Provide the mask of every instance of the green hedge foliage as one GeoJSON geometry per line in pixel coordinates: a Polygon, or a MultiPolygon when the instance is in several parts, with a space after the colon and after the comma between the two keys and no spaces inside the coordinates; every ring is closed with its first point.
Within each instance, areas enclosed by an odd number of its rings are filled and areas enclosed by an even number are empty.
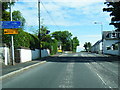
{"type": "MultiPolygon", "coordinates": [[[[21,29],[18,29],[18,34],[13,35],[14,37],[14,45],[15,49],[20,48],[18,47],[23,47],[33,49],[39,49],[40,45],[39,44],[39,38],[36,36],[32,34],[26,32],[21,29]]],[[[52,40],[50,36],[49,35],[43,38],[46,40],[42,41],[41,42],[41,49],[49,49],[51,54],[56,54],[57,52],[57,48],[58,44],[56,39],[52,40]]],[[[7,35],[3,34],[2,37],[2,43],[8,44],[6,45],[10,47],[11,47],[11,35],[7,35]]]]}
{"type": "MultiPolygon", "coordinates": [[[[13,35],[14,37],[14,46],[15,48],[24,47],[34,49],[39,48],[39,38],[38,40],[37,36],[35,36],[22,30],[23,29],[18,29],[18,34],[13,35]]],[[[11,35],[7,35],[3,34],[2,39],[3,43],[6,43],[10,48],[11,44],[11,35]]]]}

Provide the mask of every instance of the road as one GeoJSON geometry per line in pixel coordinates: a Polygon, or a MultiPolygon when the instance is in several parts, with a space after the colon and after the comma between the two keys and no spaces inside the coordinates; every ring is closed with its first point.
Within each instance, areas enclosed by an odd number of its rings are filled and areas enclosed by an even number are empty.
{"type": "Polygon", "coordinates": [[[118,88],[118,61],[117,57],[109,57],[106,55],[102,55],[87,53],[75,53],[73,54],[62,54],[58,56],[53,56],[48,59],[46,63],[35,67],[28,70],[15,75],[13,77],[3,80],[3,88],[118,88]]]}

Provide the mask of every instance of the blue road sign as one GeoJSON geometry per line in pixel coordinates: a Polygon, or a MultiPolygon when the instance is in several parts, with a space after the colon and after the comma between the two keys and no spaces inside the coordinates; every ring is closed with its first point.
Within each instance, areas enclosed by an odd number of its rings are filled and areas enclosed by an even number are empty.
{"type": "Polygon", "coordinates": [[[21,28],[21,22],[19,21],[0,21],[0,28],[5,29],[20,28],[21,28]]]}

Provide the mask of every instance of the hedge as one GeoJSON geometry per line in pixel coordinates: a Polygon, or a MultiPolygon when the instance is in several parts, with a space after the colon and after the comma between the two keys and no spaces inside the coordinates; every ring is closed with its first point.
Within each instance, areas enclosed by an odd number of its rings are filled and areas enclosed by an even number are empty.
{"type": "MultiPolygon", "coordinates": [[[[27,32],[23,31],[22,29],[18,29],[18,34],[12,36],[14,36],[14,45],[15,49],[21,47],[23,47],[33,49],[39,49],[39,45],[40,47],[39,42],[39,38],[36,36],[27,32]]],[[[58,44],[56,39],[52,40],[51,37],[48,36],[47,39],[49,40],[45,41],[42,41],[41,44],[41,49],[49,49],[51,54],[56,54],[57,50],[57,48],[58,44]]],[[[3,33],[2,39],[3,43],[4,43],[8,44],[6,45],[10,47],[11,45],[11,37],[10,36],[12,35],[4,35],[3,33]]]]}
{"type": "MultiPolygon", "coordinates": [[[[39,48],[39,39],[35,36],[22,30],[23,29],[18,29],[18,34],[13,35],[14,37],[14,46],[15,48],[24,47],[31,48],[32,49],[39,48]]],[[[11,44],[11,37],[10,36],[12,35],[4,35],[3,33],[2,39],[3,43],[6,43],[10,48],[11,44]]]]}

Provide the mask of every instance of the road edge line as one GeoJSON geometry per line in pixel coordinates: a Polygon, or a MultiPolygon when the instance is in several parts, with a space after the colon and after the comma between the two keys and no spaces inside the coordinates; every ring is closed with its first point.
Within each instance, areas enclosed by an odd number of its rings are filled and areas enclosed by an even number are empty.
{"type": "Polygon", "coordinates": [[[20,72],[28,69],[41,64],[46,63],[46,61],[42,61],[42,62],[31,65],[21,69],[14,71],[0,77],[0,81],[1,80],[8,77],[20,72]]]}

